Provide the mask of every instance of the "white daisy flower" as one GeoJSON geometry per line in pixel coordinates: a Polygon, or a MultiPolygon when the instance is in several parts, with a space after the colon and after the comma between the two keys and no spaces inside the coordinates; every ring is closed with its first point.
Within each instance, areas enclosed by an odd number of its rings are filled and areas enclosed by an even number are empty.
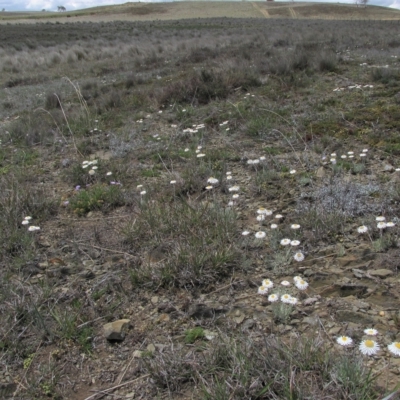
{"type": "Polygon", "coordinates": [[[28,225],[30,223],[29,220],[24,219],[22,222],[22,225],[28,225]]]}
{"type": "Polygon", "coordinates": [[[361,226],[357,228],[358,233],[366,233],[368,231],[368,227],[364,225],[361,226]]]}
{"type": "Polygon", "coordinates": [[[268,301],[273,302],[275,302],[279,300],[279,296],[275,294],[271,294],[270,296],[269,294],[268,301]]]}
{"type": "Polygon", "coordinates": [[[176,184],[177,181],[175,180],[171,180],[170,183],[171,184],[173,185],[176,184]]]}
{"type": "Polygon", "coordinates": [[[264,208],[262,207],[257,210],[257,214],[262,215],[268,216],[272,215],[272,211],[264,208]]]}
{"type": "Polygon", "coordinates": [[[264,295],[268,293],[268,288],[264,287],[265,286],[260,286],[258,289],[258,294],[264,295]]]}
{"type": "Polygon", "coordinates": [[[265,219],[265,215],[263,214],[259,214],[261,215],[258,215],[256,219],[260,222],[260,221],[264,221],[265,219]]]}
{"type": "Polygon", "coordinates": [[[276,214],[278,215],[275,215],[275,219],[282,219],[283,217],[284,216],[280,214],[276,214]]]}
{"type": "Polygon", "coordinates": [[[291,240],[286,238],[284,240],[283,238],[280,242],[280,243],[282,246],[286,246],[290,244],[291,242],[291,240]]]}
{"type": "Polygon", "coordinates": [[[363,149],[362,151],[363,153],[367,153],[368,151],[368,149],[363,149]]]}
{"type": "Polygon", "coordinates": [[[233,186],[228,189],[230,191],[228,192],[233,192],[237,191],[236,192],[240,190],[240,187],[238,186],[233,186]]]}
{"type": "Polygon", "coordinates": [[[88,174],[89,172],[89,175],[94,175],[95,174],[95,170],[94,169],[90,169],[92,170],[89,170],[88,174]]]}
{"type": "Polygon", "coordinates": [[[295,168],[294,170],[293,168],[292,171],[291,169],[289,173],[291,174],[295,174],[296,172],[295,168]]]}
{"type": "Polygon", "coordinates": [[[258,239],[262,239],[266,237],[266,233],[262,231],[258,231],[255,235],[256,238],[258,239]]]}
{"type": "Polygon", "coordinates": [[[290,245],[295,247],[299,245],[300,245],[300,241],[298,240],[292,240],[290,243],[290,245]]]}
{"type": "Polygon", "coordinates": [[[226,179],[229,180],[233,179],[232,178],[231,174],[230,176],[229,174],[226,179]]]}
{"type": "Polygon", "coordinates": [[[112,174],[112,172],[110,171],[106,173],[106,176],[111,176],[112,174]]]}
{"type": "Polygon", "coordinates": [[[376,221],[379,222],[385,221],[387,219],[383,216],[378,216],[377,218],[376,216],[376,221]]]}
{"type": "Polygon", "coordinates": [[[362,153],[358,156],[362,157],[366,157],[366,153],[362,153]]]}
{"type": "Polygon", "coordinates": [[[387,225],[385,222],[381,221],[382,222],[378,222],[377,227],[379,229],[385,229],[387,225]]]}
{"type": "Polygon", "coordinates": [[[296,230],[300,228],[300,225],[298,224],[292,224],[291,227],[291,229],[296,230]]]}
{"type": "Polygon", "coordinates": [[[269,279],[264,279],[262,282],[262,286],[267,287],[269,289],[273,287],[273,282],[269,279]]]}
{"type": "Polygon", "coordinates": [[[364,332],[367,336],[368,335],[374,336],[378,334],[378,331],[376,329],[368,328],[364,330],[364,332]]]}
{"type": "Polygon", "coordinates": [[[32,226],[34,225],[30,226],[29,225],[28,231],[32,232],[35,231],[40,230],[40,227],[36,226],[32,226]]]}
{"type": "Polygon", "coordinates": [[[359,346],[359,350],[365,355],[373,355],[377,353],[380,349],[380,348],[379,344],[376,341],[368,339],[363,341],[362,341],[359,346]]]}
{"type": "Polygon", "coordinates": [[[395,223],[390,221],[391,222],[387,222],[386,225],[386,227],[394,227],[395,225],[395,223]]]}
{"type": "Polygon", "coordinates": [[[339,345],[345,346],[349,346],[352,345],[353,341],[350,337],[346,336],[341,336],[337,338],[336,341],[339,345]]]}
{"type": "Polygon", "coordinates": [[[242,233],[243,236],[247,236],[251,233],[250,232],[246,230],[242,232],[242,233]]]}
{"type": "Polygon", "coordinates": [[[299,276],[296,276],[293,278],[294,282],[304,279],[303,278],[299,276]]]}
{"type": "Polygon", "coordinates": [[[204,188],[207,190],[212,190],[213,188],[213,186],[209,185],[204,188]]]}
{"type": "Polygon", "coordinates": [[[234,199],[238,199],[239,198],[239,194],[233,194],[232,197],[234,199]]]}
{"type": "Polygon", "coordinates": [[[394,342],[389,345],[388,346],[388,350],[393,354],[397,356],[400,356],[400,342],[394,342]]]}
{"type": "Polygon", "coordinates": [[[277,229],[278,227],[278,225],[276,224],[271,224],[270,228],[273,229],[277,229]]]}
{"type": "Polygon", "coordinates": [[[290,282],[286,280],[285,280],[281,282],[281,286],[282,285],[287,287],[288,286],[290,286],[290,282]]]}
{"type": "Polygon", "coordinates": [[[209,179],[208,177],[207,183],[214,184],[218,184],[219,182],[219,180],[217,178],[211,177],[209,179]]]}
{"type": "Polygon", "coordinates": [[[294,259],[299,262],[303,261],[305,257],[303,253],[301,252],[296,252],[294,256],[294,259]]]}
{"type": "Polygon", "coordinates": [[[307,289],[309,285],[306,281],[302,280],[297,280],[295,284],[298,289],[301,290],[305,290],[307,289]]]}
{"type": "Polygon", "coordinates": [[[294,297],[291,296],[288,302],[288,304],[295,305],[298,303],[298,299],[294,297]]]}
{"type": "Polygon", "coordinates": [[[204,153],[200,153],[199,154],[198,153],[196,157],[198,158],[202,158],[206,156],[205,155],[204,153]]]}
{"type": "Polygon", "coordinates": [[[292,297],[288,294],[285,294],[280,297],[282,298],[280,298],[283,303],[290,304],[291,298],[292,297]]]}
{"type": "Polygon", "coordinates": [[[147,192],[144,190],[140,192],[140,195],[145,195],[147,192]]]}

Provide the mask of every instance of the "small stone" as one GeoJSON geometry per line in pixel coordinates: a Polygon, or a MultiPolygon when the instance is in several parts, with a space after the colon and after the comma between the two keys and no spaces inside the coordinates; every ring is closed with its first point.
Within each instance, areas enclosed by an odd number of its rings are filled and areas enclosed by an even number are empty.
{"type": "Polygon", "coordinates": [[[317,169],[316,173],[316,177],[320,178],[324,178],[326,174],[324,167],[321,167],[317,169]]]}
{"type": "Polygon", "coordinates": [[[142,356],[142,351],[138,350],[135,350],[133,353],[133,358],[141,358],[142,356]]]}
{"type": "Polygon", "coordinates": [[[158,296],[154,296],[151,298],[151,302],[154,304],[157,304],[159,300],[158,296]]]}
{"type": "Polygon", "coordinates": [[[105,337],[107,340],[116,341],[121,341],[125,338],[126,332],[127,329],[130,323],[130,319],[122,319],[112,322],[108,323],[103,326],[103,333],[105,337]]]}
{"type": "Polygon", "coordinates": [[[376,276],[381,278],[385,278],[391,275],[393,275],[393,271],[392,271],[388,269],[380,269],[376,270],[369,271],[370,276],[376,276]]]}
{"type": "Polygon", "coordinates": [[[146,349],[147,349],[148,352],[153,353],[155,352],[156,348],[154,344],[149,344],[146,349]]]}

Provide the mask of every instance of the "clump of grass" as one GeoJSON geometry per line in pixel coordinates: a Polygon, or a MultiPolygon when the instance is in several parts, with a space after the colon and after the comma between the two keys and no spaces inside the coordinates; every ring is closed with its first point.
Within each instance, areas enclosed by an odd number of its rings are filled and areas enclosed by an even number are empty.
{"type": "Polygon", "coordinates": [[[223,277],[228,275],[239,259],[237,250],[232,242],[231,242],[236,230],[235,214],[230,210],[223,208],[218,204],[208,204],[192,206],[184,201],[178,200],[168,204],[155,201],[143,203],[134,224],[128,223],[122,231],[126,244],[130,246],[130,251],[141,251],[143,260],[141,264],[134,267],[130,277],[137,283],[151,279],[149,283],[157,285],[170,285],[183,287],[198,286],[217,281],[223,277]],[[167,254],[164,261],[154,264],[147,262],[148,258],[145,252],[160,245],[164,246],[168,245],[167,254]],[[147,243],[147,251],[142,246],[137,247],[138,243],[147,243]]]}
{"type": "Polygon", "coordinates": [[[201,339],[205,337],[204,329],[200,327],[197,327],[186,331],[185,334],[185,340],[184,338],[185,343],[190,344],[192,344],[199,339],[201,339]]]}
{"type": "Polygon", "coordinates": [[[287,344],[278,338],[267,337],[254,341],[247,337],[239,337],[231,338],[224,336],[212,341],[205,347],[196,351],[175,346],[160,353],[155,353],[152,359],[142,360],[142,372],[150,374],[157,387],[173,393],[178,392],[188,385],[196,387],[194,395],[198,398],[206,400],[223,399],[232,399],[237,400],[245,398],[264,399],[291,398],[328,398],[333,395],[336,399],[344,400],[352,397],[373,400],[378,394],[376,387],[376,376],[371,373],[358,358],[338,356],[325,347],[320,339],[297,339],[287,344]]]}
{"type": "Polygon", "coordinates": [[[100,210],[105,212],[125,204],[124,196],[120,187],[115,185],[110,186],[97,184],[87,189],[81,189],[74,195],[70,201],[70,206],[74,213],[80,216],[84,215],[91,211],[100,210]]]}

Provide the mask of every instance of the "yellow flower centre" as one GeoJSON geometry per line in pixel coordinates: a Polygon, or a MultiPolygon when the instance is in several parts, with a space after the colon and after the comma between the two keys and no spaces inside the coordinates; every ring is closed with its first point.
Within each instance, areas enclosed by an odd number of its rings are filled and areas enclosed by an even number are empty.
{"type": "Polygon", "coordinates": [[[366,340],[364,343],[366,347],[373,348],[375,344],[376,343],[372,340],[366,340]]]}
{"type": "Polygon", "coordinates": [[[400,342],[395,342],[394,345],[396,348],[400,350],[400,342]]]}
{"type": "Polygon", "coordinates": [[[349,339],[347,337],[343,336],[342,339],[343,342],[345,342],[349,339]]]}

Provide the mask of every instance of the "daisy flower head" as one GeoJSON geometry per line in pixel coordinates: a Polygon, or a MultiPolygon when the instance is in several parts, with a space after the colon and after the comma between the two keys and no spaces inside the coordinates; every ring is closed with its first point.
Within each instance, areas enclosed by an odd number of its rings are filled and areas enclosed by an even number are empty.
{"type": "Polygon", "coordinates": [[[291,240],[290,245],[295,247],[299,245],[300,245],[300,241],[298,240],[291,240]]]}
{"type": "Polygon", "coordinates": [[[290,244],[292,242],[290,241],[292,240],[285,238],[281,240],[280,243],[282,246],[286,246],[290,244]]]}
{"type": "Polygon", "coordinates": [[[383,216],[380,216],[376,217],[376,219],[377,222],[382,222],[386,220],[387,219],[383,216]]]}
{"type": "Polygon", "coordinates": [[[266,157],[264,156],[262,156],[260,157],[259,158],[260,161],[265,161],[266,159],[266,157]]]}
{"type": "Polygon", "coordinates": [[[292,175],[296,173],[296,171],[297,170],[293,169],[292,170],[291,169],[289,173],[292,174],[292,175]]]}
{"type": "Polygon", "coordinates": [[[300,225],[298,224],[292,224],[291,227],[291,229],[296,230],[300,228],[300,225]]]}
{"type": "Polygon", "coordinates": [[[173,185],[176,184],[177,181],[175,180],[171,180],[170,183],[171,184],[173,185]]]}
{"type": "Polygon", "coordinates": [[[276,216],[275,214],[275,219],[282,219],[283,217],[283,215],[281,214],[277,214],[276,216]]]}
{"type": "Polygon", "coordinates": [[[359,350],[365,355],[369,355],[368,356],[376,354],[380,349],[380,348],[379,344],[376,341],[369,339],[362,341],[359,346],[359,350]]]}
{"type": "Polygon", "coordinates": [[[368,231],[368,227],[364,225],[361,226],[357,228],[358,233],[366,233],[368,231]]]}
{"type": "Polygon", "coordinates": [[[368,149],[363,149],[362,151],[363,153],[367,153],[368,151],[368,149]]]}
{"type": "Polygon", "coordinates": [[[219,180],[217,178],[211,177],[209,179],[208,177],[207,183],[214,185],[212,184],[218,184],[219,182],[219,180]]]}
{"type": "Polygon", "coordinates": [[[239,198],[239,194],[233,194],[232,197],[234,199],[238,199],[239,198]]]}
{"type": "Polygon", "coordinates": [[[28,231],[32,232],[40,230],[40,227],[36,226],[32,226],[34,225],[30,226],[29,225],[28,231]]]}
{"type": "Polygon", "coordinates": [[[352,155],[355,153],[352,151],[348,151],[347,153],[348,155],[352,155]]]}
{"type": "Polygon", "coordinates": [[[256,231],[255,237],[258,239],[262,239],[266,237],[266,233],[262,231],[258,231],[257,233],[256,231]]]}
{"type": "Polygon", "coordinates": [[[263,214],[259,214],[261,215],[258,215],[256,219],[260,222],[260,221],[264,221],[265,219],[265,215],[263,214]]]}
{"type": "Polygon", "coordinates": [[[278,225],[276,224],[271,224],[270,228],[273,229],[277,229],[278,227],[278,225]]]}
{"type": "Polygon", "coordinates": [[[264,286],[260,286],[258,289],[258,294],[265,295],[268,293],[268,288],[264,286]]]}
{"type": "Polygon", "coordinates": [[[138,186],[137,184],[137,189],[140,189],[144,186],[140,184],[138,186]]]}
{"type": "Polygon", "coordinates": [[[290,304],[290,302],[291,296],[288,294],[284,294],[281,296],[281,300],[283,303],[290,304]]]}
{"type": "Polygon", "coordinates": [[[341,155],[342,160],[343,159],[346,159],[347,157],[347,155],[341,155]]]}
{"type": "Polygon", "coordinates": [[[227,180],[231,180],[232,178],[231,174],[230,176],[229,174],[226,178],[227,180]]]}
{"type": "Polygon", "coordinates": [[[106,173],[106,176],[111,176],[112,174],[112,172],[110,171],[106,173]]]}
{"type": "Polygon", "coordinates": [[[200,153],[199,154],[198,153],[196,157],[198,158],[202,158],[206,156],[205,155],[204,153],[200,153]]]}
{"type": "Polygon", "coordinates": [[[350,337],[346,336],[341,336],[336,339],[336,341],[337,343],[342,346],[348,346],[352,345],[353,341],[350,337]]]}
{"type": "Polygon", "coordinates": [[[272,213],[272,211],[264,208],[262,207],[261,207],[257,210],[257,214],[266,216],[270,216],[272,213]]]}
{"type": "Polygon", "coordinates": [[[331,153],[330,157],[331,156],[332,157],[336,157],[336,153],[331,153]]]}
{"type": "Polygon", "coordinates": [[[295,305],[298,303],[298,299],[294,297],[291,296],[288,302],[288,304],[295,305]]]}
{"type": "Polygon", "coordinates": [[[301,290],[306,290],[308,288],[309,284],[305,281],[301,279],[299,280],[297,280],[295,284],[298,289],[301,290]]]}
{"type": "Polygon", "coordinates": [[[207,190],[212,190],[213,188],[213,186],[211,185],[209,185],[204,188],[207,190]]]}
{"type": "Polygon", "coordinates": [[[242,232],[242,233],[243,236],[247,236],[251,233],[250,232],[246,230],[242,232]]]}
{"type": "Polygon", "coordinates": [[[376,329],[368,328],[364,330],[364,332],[366,335],[375,336],[379,333],[378,332],[376,329]]]}
{"type": "Polygon", "coordinates": [[[366,153],[362,153],[358,156],[362,157],[366,157],[366,153]]]}
{"type": "Polygon", "coordinates": [[[298,276],[295,276],[293,279],[295,283],[300,280],[302,280],[302,277],[298,276]]]}
{"type": "Polygon", "coordinates": [[[25,219],[22,221],[22,225],[28,225],[30,223],[29,220],[25,219]]]}
{"type": "Polygon", "coordinates": [[[273,282],[269,279],[264,279],[262,282],[262,286],[267,287],[269,289],[273,287],[273,282]]]}
{"type": "Polygon", "coordinates": [[[303,261],[305,257],[303,253],[301,252],[296,252],[294,256],[294,259],[299,262],[303,261]]]}
{"type": "Polygon", "coordinates": [[[141,194],[142,196],[146,194],[147,192],[144,190],[140,192],[140,196],[141,194]]]}
{"type": "Polygon", "coordinates": [[[94,169],[90,169],[92,170],[89,170],[88,174],[89,172],[89,175],[94,175],[95,174],[95,170],[94,169]]]}
{"type": "Polygon", "coordinates": [[[275,294],[272,294],[268,296],[268,301],[273,302],[275,302],[279,300],[279,296],[275,294]]]}
{"type": "Polygon", "coordinates": [[[230,193],[231,192],[236,192],[240,190],[240,187],[238,186],[233,186],[228,189],[230,193]]]}
{"type": "Polygon", "coordinates": [[[232,175],[232,172],[231,171],[227,171],[226,173],[227,177],[228,175],[232,175]]]}
{"type": "Polygon", "coordinates": [[[389,345],[388,346],[388,350],[393,354],[397,356],[400,356],[400,342],[394,342],[389,345]]]}
{"type": "Polygon", "coordinates": [[[286,280],[282,281],[281,284],[283,286],[287,286],[285,287],[290,286],[290,282],[286,280]]]}
{"type": "Polygon", "coordinates": [[[30,216],[26,216],[25,218],[24,216],[24,220],[27,220],[29,221],[33,218],[30,216]]]}
{"type": "Polygon", "coordinates": [[[386,223],[386,227],[394,227],[395,225],[395,223],[391,221],[386,223]]]}
{"type": "Polygon", "coordinates": [[[381,229],[385,229],[387,226],[386,222],[381,221],[377,223],[377,228],[383,230],[381,229]]]}

